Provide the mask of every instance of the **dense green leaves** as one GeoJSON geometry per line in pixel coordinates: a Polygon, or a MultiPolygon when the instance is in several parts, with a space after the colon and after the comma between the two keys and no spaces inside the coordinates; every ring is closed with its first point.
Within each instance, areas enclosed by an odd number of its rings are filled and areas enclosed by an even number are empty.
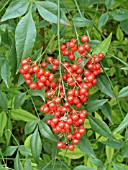
{"type": "Polygon", "coordinates": [[[87,102],[87,106],[86,107],[87,111],[92,112],[96,111],[97,110],[107,102],[107,99],[103,99],[101,100],[93,100],[95,101],[92,100],[87,102]]]}
{"type": "Polygon", "coordinates": [[[74,17],[73,20],[74,25],[77,27],[83,27],[92,25],[92,21],[89,20],[83,17],[74,17]]]}
{"type": "Polygon", "coordinates": [[[16,46],[17,56],[17,63],[19,67],[20,60],[23,58],[27,58],[31,52],[32,49],[35,41],[36,35],[36,31],[35,24],[32,17],[31,11],[29,11],[19,22],[17,25],[15,35],[16,46]]]}
{"type": "Polygon", "coordinates": [[[56,139],[52,132],[50,128],[45,122],[41,121],[39,123],[39,129],[41,134],[46,138],[52,141],[56,141],[56,139]]]}
{"type": "Polygon", "coordinates": [[[96,170],[96,169],[86,166],[82,165],[75,167],[74,170],[96,170]]]}
{"type": "Polygon", "coordinates": [[[21,109],[14,109],[11,111],[11,115],[12,119],[17,120],[21,120],[27,122],[29,122],[33,120],[38,120],[38,118],[34,115],[30,113],[25,110],[21,109]]]}
{"type": "Polygon", "coordinates": [[[108,13],[104,13],[104,15],[103,13],[99,19],[99,23],[98,26],[99,28],[106,24],[106,23],[108,20],[108,13]]]}
{"type": "Polygon", "coordinates": [[[16,109],[20,107],[24,102],[25,101],[26,93],[23,93],[19,94],[15,97],[14,102],[14,108],[16,109]]]}
{"type": "Polygon", "coordinates": [[[6,10],[6,11],[1,20],[4,21],[9,19],[16,18],[23,15],[27,10],[29,4],[30,3],[25,0],[20,0],[22,1],[17,0],[13,2],[12,2],[6,10]]]}
{"type": "Polygon", "coordinates": [[[110,129],[106,123],[102,120],[94,117],[89,117],[89,119],[92,129],[99,134],[105,137],[112,139],[113,137],[113,136],[110,129]]]}
{"type": "Polygon", "coordinates": [[[99,52],[103,52],[104,54],[104,56],[107,52],[109,48],[112,36],[112,32],[107,38],[96,46],[93,51],[93,54],[98,54],[99,52]]]}
{"type": "Polygon", "coordinates": [[[106,102],[101,108],[102,113],[106,116],[104,117],[107,117],[110,121],[111,123],[112,121],[112,117],[111,108],[108,102],[106,102]]]}
{"type": "Polygon", "coordinates": [[[3,93],[0,89],[0,106],[3,110],[7,111],[8,107],[8,105],[6,95],[7,94],[3,93]]]}
{"type": "Polygon", "coordinates": [[[38,130],[38,128],[36,128],[36,129],[32,136],[31,141],[31,148],[32,154],[36,163],[40,162],[39,161],[40,156],[42,148],[42,144],[40,136],[38,130]]]}
{"type": "Polygon", "coordinates": [[[43,89],[40,90],[29,90],[29,93],[33,96],[40,96],[45,103],[45,90],[43,89]]]}
{"type": "Polygon", "coordinates": [[[112,98],[114,98],[114,95],[112,91],[111,85],[108,80],[104,75],[99,75],[97,78],[98,82],[97,85],[101,91],[112,98]]]}
{"type": "Polygon", "coordinates": [[[86,154],[94,158],[96,158],[95,154],[92,147],[90,141],[86,138],[88,137],[84,135],[80,140],[80,143],[78,145],[79,149],[86,154]],[[85,146],[87,147],[82,147],[85,146]]]}
{"type": "Polygon", "coordinates": [[[7,120],[7,117],[5,112],[1,112],[0,115],[0,136],[2,136],[4,128],[5,128],[7,120]]]}
{"type": "MultiPolygon", "coordinates": [[[[47,1],[48,2],[42,1],[44,2],[37,1],[35,2],[39,13],[42,17],[43,18],[48,21],[52,23],[57,23],[57,13],[58,7],[55,3],[47,1]]],[[[64,17],[64,14],[62,10],[61,9],[61,13],[62,15],[60,21],[60,23],[66,25],[70,25],[67,21],[66,17],[64,17]]]]}
{"type": "Polygon", "coordinates": [[[1,70],[1,76],[7,87],[9,87],[9,86],[8,83],[9,85],[9,80],[11,75],[10,68],[8,62],[6,62],[2,65],[1,70]]]}
{"type": "Polygon", "coordinates": [[[30,160],[26,160],[24,166],[24,170],[29,170],[27,169],[32,170],[33,169],[31,163],[31,161],[30,160]]]}
{"type": "Polygon", "coordinates": [[[23,170],[23,167],[19,157],[19,154],[18,151],[15,159],[14,162],[14,168],[17,170],[23,170]]]}
{"type": "Polygon", "coordinates": [[[123,88],[119,91],[119,92],[117,96],[118,98],[123,97],[127,97],[128,95],[128,86],[127,86],[123,88]]]}
{"type": "Polygon", "coordinates": [[[123,20],[125,21],[121,21],[120,24],[123,31],[127,34],[128,34],[128,29],[127,24],[128,26],[128,20],[123,20]]]}
{"type": "Polygon", "coordinates": [[[116,0],[105,0],[105,3],[108,10],[114,5],[115,1],[116,0]]]}
{"type": "Polygon", "coordinates": [[[15,152],[17,150],[18,146],[10,146],[6,148],[5,155],[8,156],[12,156],[15,152]]]}
{"type": "Polygon", "coordinates": [[[128,10],[124,9],[119,8],[121,9],[116,9],[110,12],[111,16],[112,14],[113,19],[117,20],[118,21],[122,21],[128,18],[128,10]]]}
{"type": "Polygon", "coordinates": [[[128,114],[127,114],[123,121],[121,123],[118,127],[114,133],[116,133],[122,129],[128,126],[128,114]]]}
{"type": "Polygon", "coordinates": [[[34,121],[27,122],[25,126],[25,134],[29,134],[33,132],[38,122],[37,120],[32,120],[34,121]]]}

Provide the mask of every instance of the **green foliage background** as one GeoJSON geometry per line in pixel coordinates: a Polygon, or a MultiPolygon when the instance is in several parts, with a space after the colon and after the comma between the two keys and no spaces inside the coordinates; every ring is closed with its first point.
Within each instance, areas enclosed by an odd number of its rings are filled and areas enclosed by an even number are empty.
{"type": "Polygon", "coordinates": [[[0,3],[0,67],[0,152],[0,170],[14,169],[17,170],[61,170],[73,169],[76,170],[128,170],[128,102],[128,50],[128,5],[127,0],[59,0],[40,1],[34,0],[1,0],[0,3]],[[45,122],[47,117],[38,111],[45,99],[45,93],[43,90],[39,91],[35,90],[33,91],[29,90],[22,77],[18,72],[21,59],[30,56],[33,61],[40,60],[42,55],[44,60],[49,55],[58,57],[58,41],[57,37],[58,25],[60,28],[60,40],[61,44],[73,37],[78,38],[86,33],[90,38],[90,44],[93,50],[93,53],[102,51],[106,54],[102,62],[102,73],[98,78],[98,82],[97,86],[91,89],[89,99],[85,107],[89,113],[84,125],[88,132],[82,138],[78,146],[74,152],[57,149],[56,144],[57,139],[45,122]],[[57,19],[58,9],[61,13],[60,26],[57,19]],[[60,3],[60,8],[57,4],[60,3]]]}

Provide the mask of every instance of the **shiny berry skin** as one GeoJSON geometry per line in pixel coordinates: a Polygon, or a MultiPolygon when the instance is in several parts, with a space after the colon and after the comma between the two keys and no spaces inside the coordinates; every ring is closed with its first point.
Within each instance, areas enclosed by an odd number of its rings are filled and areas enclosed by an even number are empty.
{"type": "Polygon", "coordinates": [[[37,89],[38,86],[36,82],[35,84],[34,82],[29,85],[29,86],[31,90],[37,89]]]}
{"type": "Polygon", "coordinates": [[[73,141],[72,139],[73,144],[79,144],[79,139],[74,138],[73,141]]]}
{"type": "Polygon", "coordinates": [[[63,51],[66,49],[66,45],[64,44],[63,44],[60,46],[60,50],[63,51]]]}
{"type": "Polygon", "coordinates": [[[98,57],[103,58],[104,58],[104,55],[101,51],[98,55],[98,57]]]}
{"type": "Polygon", "coordinates": [[[75,147],[74,146],[73,144],[69,144],[68,147],[69,150],[72,151],[73,151],[75,147]]]}
{"type": "Polygon", "coordinates": [[[89,37],[85,35],[84,34],[81,38],[81,41],[84,42],[88,42],[89,41],[89,37]]]}
{"type": "Polygon", "coordinates": [[[85,44],[84,46],[85,50],[90,50],[90,45],[89,44],[85,44]]]}

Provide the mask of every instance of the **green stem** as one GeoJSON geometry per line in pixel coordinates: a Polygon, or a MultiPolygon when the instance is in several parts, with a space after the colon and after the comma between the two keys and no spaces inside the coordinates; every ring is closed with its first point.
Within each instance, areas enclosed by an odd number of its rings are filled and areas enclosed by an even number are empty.
{"type": "Polygon", "coordinates": [[[82,18],[83,16],[80,9],[78,4],[76,0],[74,0],[76,6],[79,13],[82,18]]]}

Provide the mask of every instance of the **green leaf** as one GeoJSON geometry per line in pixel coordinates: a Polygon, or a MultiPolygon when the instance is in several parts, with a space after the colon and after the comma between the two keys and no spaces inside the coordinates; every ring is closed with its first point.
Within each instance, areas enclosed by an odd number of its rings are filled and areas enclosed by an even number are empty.
{"type": "Polygon", "coordinates": [[[89,167],[87,166],[81,165],[76,167],[72,170],[95,170],[97,169],[89,167]]]}
{"type": "Polygon", "coordinates": [[[11,112],[11,118],[15,120],[23,120],[21,121],[29,122],[33,120],[38,120],[38,118],[34,115],[25,110],[21,109],[13,109],[11,112]]]}
{"type": "Polygon", "coordinates": [[[11,118],[8,118],[6,123],[5,132],[6,142],[7,146],[10,144],[10,140],[12,133],[11,134],[12,130],[12,123],[10,119],[11,118]]]}
{"type": "Polygon", "coordinates": [[[108,10],[114,5],[115,1],[116,0],[105,0],[105,4],[108,10]]]}
{"type": "Polygon", "coordinates": [[[41,121],[39,123],[39,129],[41,134],[46,138],[52,141],[56,141],[56,139],[52,132],[50,128],[45,122],[41,121]]]}
{"type": "Polygon", "coordinates": [[[112,32],[107,38],[96,46],[93,51],[93,54],[98,54],[99,52],[103,52],[104,54],[104,56],[107,52],[108,51],[111,40],[112,36],[112,32]]]}
{"type": "Polygon", "coordinates": [[[105,25],[108,20],[108,13],[107,12],[103,14],[102,14],[100,18],[99,17],[99,22],[98,27],[100,28],[104,25],[105,25]]]}
{"type": "Polygon", "coordinates": [[[17,1],[12,2],[6,10],[6,11],[1,20],[4,21],[8,20],[9,19],[16,18],[23,15],[27,10],[29,4],[30,3],[24,0],[20,0],[22,1],[17,0],[17,1]]]}
{"type": "Polygon", "coordinates": [[[111,108],[108,102],[106,102],[102,107],[101,105],[101,109],[102,113],[106,116],[104,117],[107,117],[110,121],[112,124],[111,114],[112,116],[111,108]]]}
{"type": "Polygon", "coordinates": [[[40,96],[45,103],[45,90],[43,89],[40,90],[29,90],[28,92],[33,96],[40,96]]]}
{"type": "Polygon", "coordinates": [[[25,126],[25,134],[29,134],[33,132],[38,122],[37,120],[32,120],[34,121],[27,122],[25,126]]]}
{"type": "Polygon", "coordinates": [[[85,135],[80,139],[80,143],[78,145],[79,149],[86,154],[94,158],[96,158],[95,154],[92,147],[90,142],[85,135]],[[85,146],[87,147],[82,147],[85,146]]]}
{"type": "Polygon", "coordinates": [[[128,126],[128,113],[122,122],[118,127],[114,133],[115,134],[121,130],[122,129],[128,126]]]}
{"type": "Polygon", "coordinates": [[[0,115],[0,136],[2,136],[4,129],[6,125],[7,119],[7,117],[5,112],[1,112],[0,115]]]}
{"type": "Polygon", "coordinates": [[[38,128],[36,128],[36,129],[32,136],[31,141],[31,148],[32,154],[36,163],[39,163],[39,160],[42,148],[42,144],[40,136],[38,130],[38,128]]]}
{"type": "Polygon", "coordinates": [[[9,88],[9,86],[8,85],[11,74],[10,69],[8,62],[6,62],[2,65],[1,70],[1,76],[7,87],[9,88]]]}
{"type": "Polygon", "coordinates": [[[31,163],[31,161],[30,160],[26,160],[24,166],[24,170],[33,170],[31,163]]]}
{"type": "Polygon", "coordinates": [[[118,21],[122,21],[128,18],[128,10],[120,8],[121,9],[116,9],[110,12],[110,14],[113,18],[114,20],[118,21]]]}
{"type": "Polygon", "coordinates": [[[84,27],[92,25],[92,21],[89,20],[83,17],[74,17],[73,20],[74,25],[77,27],[84,27]]]}
{"type": "Polygon", "coordinates": [[[18,146],[11,146],[7,147],[4,154],[7,156],[12,156],[16,150],[17,150],[18,146]]]}
{"type": "Polygon", "coordinates": [[[118,40],[118,41],[122,41],[124,37],[124,35],[119,25],[118,24],[117,33],[116,31],[116,36],[118,40]]]}
{"type": "Polygon", "coordinates": [[[16,48],[17,54],[17,64],[19,67],[20,61],[23,58],[27,58],[30,54],[34,45],[35,40],[36,36],[36,29],[35,24],[32,17],[31,11],[30,11],[23,17],[22,18],[17,25],[15,33],[16,48]]]}
{"type": "Polygon", "coordinates": [[[113,94],[111,86],[107,78],[103,75],[99,75],[97,78],[98,82],[97,83],[98,88],[105,94],[111,97],[112,98],[114,98],[114,94],[113,94]]]}
{"type": "Polygon", "coordinates": [[[75,148],[74,153],[74,157],[71,151],[69,150],[68,149],[66,153],[65,154],[65,150],[61,150],[59,153],[59,155],[72,159],[78,159],[84,156],[84,153],[79,150],[79,148],[75,148]]]}
{"type": "Polygon", "coordinates": [[[14,162],[14,169],[17,170],[23,170],[23,168],[21,162],[19,158],[19,154],[18,151],[15,159],[14,162]]]}
{"type": "Polygon", "coordinates": [[[128,145],[125,145],[127,146],[122,149],[122,154],[123,158],[128,158],[128,145]]]}
{"type": "Polygon", "coordinates": [[[20,145],[19,148],[19,150],[22,155],[28,157],[26,156],[31,156],[32,155],[30,151],[26,146],[22,145],[20,145]]]}
{"type": "Polygon", "coordinates": [[[24,102],[26,97],[26,93],[23,93],[19,94],[15,97],[14,102],[14,108],[16,109],[20,107],[24,102]]]}
{"type": "Polygon", "coordinates": [[[87,101],[86,111],[87,110],[89,112],[93,112],[97,110],[107,102],[107,99],[100,99],[102,100],[97,100],[87,101]]]}
{"type": "Polygon", "coordinates": [[[89,118],[90,124],[93,130],[102,136],[112,139],[114,138],[111,132],[111,131],[107,125],[103,120],[93,117],[88,116],[90,117],[89,118]]]}
{"type": "Polygon", "coordinates": [[[117,96],[118,98],[123,97],[127,97],[128,95],[128,86],[127,86],[123,88],[119,91],[119,92],[117,96]]]}
{"type": "Polygon", "coordinates": [[[107,145],[115,149],[119,149],[122,145],[123,147],[123,142],[122,141],[114,140],[108,140],[106,141],[101,141],[101,143],[104,143],[102,144],[107,145]]]}
{"type": "MultiPolygon", "coordinates": [[[[46,1],[48,2],[41,2],[37,1],[35,2],[39,13],[42,17],[43,18],[47,21],[48,21],[52,23],[57,23],[58,19],[57,21],[57,14],[58,8],[57,4],[56,4],[52,2],[46,1]]],[[[60,23],[66,25],[71,26],[67,21],[66,17],[61,17],[63,16],[62,15],[64,16],[64,14],[61,8],[61,15],[62,13],[60,20],[60,23]]]]}
{"type": "Polygon", "coordinates": [[[113,170],[124,170],[124,167],[117,165],[113,163],[112,162],[113,166],[113,170]]]}
{"type": "Polygon", "coordinates": [[[121,27],[123,31],[127,34],[128,34],[128,29],[127,24],[128,26],[128,20],[123,20],[125,21],[121,21],[120,24],[121,27]]]}
{"type": "Polygon", "coordinates": [[[111,162],[114,154],[114,149],[108,146],[106,146],[106,154],[108,162],[111,162]]]}
{"type": "Polygon", "coordinates": [[[3,93],[0,89],[0,107],[5,111],[7,111],[8,107],[6,95],[7,94],[3,93]]]}

